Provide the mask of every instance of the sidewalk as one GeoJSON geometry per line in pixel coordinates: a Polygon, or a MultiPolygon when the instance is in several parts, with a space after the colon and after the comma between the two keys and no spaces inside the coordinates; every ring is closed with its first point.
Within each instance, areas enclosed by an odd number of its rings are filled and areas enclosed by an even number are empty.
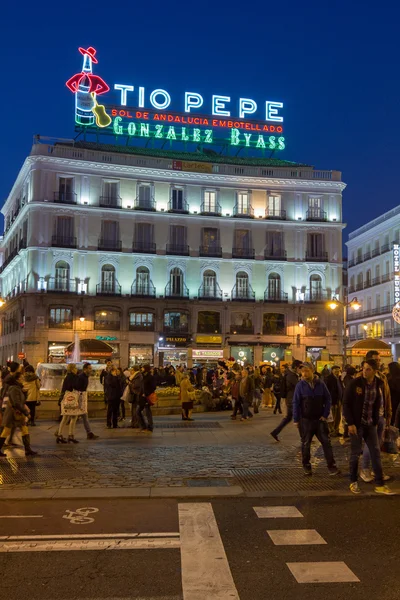
{"type": "MultiPolygon", "coordinates": [[[[32,447],[40,453],[38,457],[26,460],[22,447],[7,450],[8,458],[0,460],[0,499],[23,498],[163,497],[248,495],[255,496],[278,495],[324,495],[348,493],[348,445],[337,440],[333,442],[336,459],[343,472],[341,477],[329,478],[319,442],[313,445],[314,477],[306,478],[301,470],[300,447],[297,429],[290,423],[281,435],[281,442],[277,444],[269,434],[282,417],[273,415],[268,408],[248,422],[231,421],[229,412],[198,414],[194,423],[183,422],[174,415],[155,418],[155,428],[152,434],[132,430],[125,421],[118,430],[107,430],[103,421],[91,419],[93,430],[101,438],[95,441],[87,440],[82,424],[77,425],[77,437],[79,444],[57,445],[54,433],[57,427],[56,422],[39,422],[37,427],[31,429],[32,447]]],[[[396,477],[400,463],[385,458],[385,471],[396,477]]],[[[363,487],[367,493],[373,491],[372,484],[363,487]]],[[[400,490],[400,485],[395,482],[392,488],[400,490]]]]}

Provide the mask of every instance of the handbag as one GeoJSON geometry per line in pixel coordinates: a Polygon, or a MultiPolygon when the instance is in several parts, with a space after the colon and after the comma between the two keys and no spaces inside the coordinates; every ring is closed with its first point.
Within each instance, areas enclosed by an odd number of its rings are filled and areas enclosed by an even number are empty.
{"type": "Polygon", "coordinates": [[[157,393],[153,392],[146,398],[149,404],[152,406],[156,404],[158,399],[156,394],[157,393]]]}
{"type": "Polygon", "coordinates": [[[127,402],[132,403],[133,399],[132,400],[132,395],[130,391],[129,385],[126,385],[126,386],[122,395],[121,399],[123,402],[127,402]]]}
{"type": "Polygon", "coordinates": [[[399,431],[394,427],[390,426],[385,428],[383,435],[381,446],[381,451],[390,454],[398,454],[397,442],[399,435],[399,431]]]}
{"type": "Polygon", "coordinates": [[[195,401],[196,397],[195,391],[189,391],[188,394],[189,401],[195,401]]]}
{"type": "Polygon", "coordinates": [[[63,395],[62,403],[65,409],[70,410],[75,410],[79,408],[79,392],[75,391],[71,391],[73,392],[65,392],[64,397],[63,395]]]}

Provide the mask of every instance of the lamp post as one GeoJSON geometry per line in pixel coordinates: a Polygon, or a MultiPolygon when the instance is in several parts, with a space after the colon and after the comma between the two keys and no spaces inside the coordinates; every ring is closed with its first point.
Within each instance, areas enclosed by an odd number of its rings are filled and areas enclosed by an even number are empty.
{"type": "Polygon", "coordinates": [[[329,301],[327,305],[329,309],[333,311],[337,309],[339,306],[343,306],[343,345],[344,363],[344,367],[347,363],[347,308],[350,307],[357,311],[361,308],[361,305],[355,296],[350,302],[341,302],[337,297],[333,297],[331,301],[329,301]]]}

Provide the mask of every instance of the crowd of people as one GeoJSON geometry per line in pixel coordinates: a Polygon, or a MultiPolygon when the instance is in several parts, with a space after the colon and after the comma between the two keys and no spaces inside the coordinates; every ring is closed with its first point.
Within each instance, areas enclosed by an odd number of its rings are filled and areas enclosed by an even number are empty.
{"type": "MultiPolygon", "coordinates": [[[[119,422],[126,419],[126,407],[130,406],[130,426],[150,434],[153,430],[152,406],[157,402],[157,388],[169,387],[178,388],[183,421],[192,421],[194,402],[202,402],[210,409],[232,409],[231,419],[249,422],[261,407],[271,407],[274,413],[282,413],[281,401],[285,400],[285,415],[279,424],[269,433],[277,443],[284,428],[292,421],[299,431],[302,448],[302,462],[305,475],[312,475],[311,456],[311,444],[315,436],[322,445],[330,476],[339,475],[330,438],[340,436],[350,441],[350,490],[355,494],[359,494],[358,476],[367,483],[375,480],[375,492],[383,494],[392,494],[386,483],[389,478],[382,470],[381,446],[386,434],[397,437],[400,424],[400,365],[394,361],[385,367],[381,362],[377,351],[369,351],[360,367],[346,366],[343,370],[338,366],[326,367],[318,374],[311,363],[294,360],[290,366],[284,363],[279,369],[264,365],[257,367],[240,365],[236,362],[221,362],[214,368],[199,367],[188,370],[185,365],[163,369],[153,368],[149,365],[137,366],[123,370],[108,360],[99,377],[104,389],[107,428],[120,428],[119,422]]],[[[2,449],[7,440],[11,445],[14,430],[20,427],[26,456],[35,456],[30,444],[29,426],[35,426],[36,407],[40,402],[40,381],[33,367],[25,361],[23,365],[12,361],[1,372],[2,384],[0,394],[0,458],[5,456],[2,449]]],[[[84,363],[80,374],[75,364],[68,364],[59,399],[60,421],[56,434],[56,443],[78,443],[75,435],[76,423],[81,419],[89,441],[99,438],[92,432],[88,414],[87,391],[92,370],[90,363],[84,363]]]]}

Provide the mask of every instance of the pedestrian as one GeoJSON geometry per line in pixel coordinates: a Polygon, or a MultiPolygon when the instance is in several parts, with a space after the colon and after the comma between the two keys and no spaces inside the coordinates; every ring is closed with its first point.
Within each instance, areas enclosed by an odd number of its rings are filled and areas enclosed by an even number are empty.
{"type": "Polygon", "coordinates": [[[380,448],[377,429],[384,401],[384,381],[378,375],[378,362],[374,359],[368,359],[364,361],[362,375],[356,378],[345,388],[343,409],[349,431],[351,447],[350,468],[350,491],[355,494],[361,494],[358,482],[358,466],[363,440],[368,448],[375,479],[375,492],[381,494],[392,495],[393,493],[388,486],[384,484],[380,448]]]}
{"type": "Polygon", "coordinates": [[[266,367],[265,371],[265,375],[263,383],[263,387],[264,391],[263,396],[263,406],[269,408],[273,406],[273,396],[272,392],[273,380],[273,373],[271,367],[266,367]]]}
{"type": "Polygon", "coordinates": [[[175,373],[175,385],[179,388],[184,375],[184,369],[183,365],[179,365],[176,370],[175,373]]]}
{"type": "Polygon", "coordinates": [[[105,377],[105,388],[107,391],[107,429],[115,428],[119,428],[118,421],[121,398],[123,391],[121,378],[117,368],[113,366],[110,372],[105,377]]]}
{"type": "MultiPolygon", "coordinates": [[[[77,390],[83,392],[87,393],[87,389],[89,384],[89,378],[92,373],[92,367],[90,363],[84,363],[82,371],[78,376],[77,380],[77,390]]],[[[81,416],[84,427],[87,434],[87,440],[94,440],[99,438],[99,436],[94,434],[91,429],[89,421],[87,409],[81,416]]],[[[86,405],[87,408],[87,402],[86,405]]]]}
{"type": "Polygon", "coordinates": [[[191,383],[187,373],[184,373],[180,383],[180,394],[182,406],[182,420],[187,421],[193,421],[192,416],[194,401],[194,388],[191,383]]]}
{"type": "MultiPolygon", "coordinates": [[[[68,441],[71,443],[78,443],[75,439],[75,429],[78,415],[64,414],[62,416],[60,424],[56,432],[56,443],[67,443],[68,441]],[[68,439],[63,436],[63,429],[68,423],[68,439]]],[[[63,409],[62,401],[66,392],[76,392],[78,385],[77,364],[71,363],[67,367],[67,372],[63,382],[59,402],[60,409],[62,415],[63,409]]]]}
{"type": "Polygon", "coordinates": [[[292,403],[294,392],[300,376],[302,362],[297,359],[293,360],[291,368],[287,369],[281,381],[281,399],[284,399],[286,403],[286,415],[280,423],[270,434],[278,443],[280,441],[278,436],[284,428],[292,421],[293,415],[293,410],[292,403]]]}
{"type": "Polygon", "coordinates": [[[342,416],[342,410],[344,387],[340,375],[340,366],[334,365],[331,369],[331,373],[327,377],[325,382],[330,394],[332,402],[331,410],[333,420],[329,423],[329,427],[331,436],[337,437],[341,434],[339,430],[342,416]]]}
{"type": "Polygon", "coordinates": [[[241,375],[239,372],[235,372],[235,377],[231,385],[231,394],[234,405],[233,408],[233,412],[231,416],[231,420],[236,420],[237,415],[238,411],[241,415],[243,412],[243,408],[242,401],[240,395],[240,385],[241,375]]]}
{"type": "Polygon", "coordinates": [[[400,365],[396,362],[391,362],[388,366],[389,370],[389,374],[387,378],[390,390],[391,399],[392,411],[391,425],[398,427],[399,418],[400,412],[400,365]]]}
{"type": "Polygon", "coordinates": [[[282,415],[281,404],[281,389],[282,377],[279,372],[278,372],[274,374],[273,381],[273,393],[275,397],[274,415],[278,412],[282,415]]]}
{"type": "Polygon", "coordinates": [[[106,389],[105,380],[107,375],[111,372],[112,366],[112,362],[109,358],[106,362],[106,367],[101,371],[100,376],[100,384],[103,385],[104,397],[104,402],[107,406],[107,400],[106,389]]]}
{"type": "Polygon", "coordinates": [[[253,417],[253,415],[250,409],[253,403],[254,397],[254,380],[249,374],[247,369],[243,367],[239,388],[239,392],[242,404],[243,410],[241,421],[246,421],[253,417]]]}
{"type": "Polygon", "coordinates": [[[301,371],[302,377],[296,386],[293,397],[293,417],[295,426],[299,428],[302,445],[302,462],[305,475],[312,475],[312,469],[310,460],[311,456],[311,444],[315,435],[322,445],[330,476],[331,475],[338,475],[339,471],[336,465],[329,435],[329,430],[327,422],[331,407],[331,398],[328,390],[324,382],[314,372],[313,364],[306,362],[302,364],[301,371]]]}
{"type": "Polygon", "coordinates": [[[254,383],[254,413],[258,415],[262,399],[263,389],[263,382],[261,374],[259,368],[255,367],[253,375],[254,383]]]}
{"type": "Polygon", "coordinates": [[[7,387],[6,394],[8,399],[3,416],[2,423],[3,428],[0,438],[0,457],[7,456],[2,452],[2,448],[7,438],[15,428],[19,427],[21,431],[26,456],[34,456],[38,453],[33,451],[30,445],[30,437],[27,422],[29,415],[29,410],[25,403],[26,399],[23,390],[23,374],[21,370],[17,370],[7,376],[7,387]]]}
{"type": "Polygon", "coordinates": [[[36,407],[40,399],[40,379],[36,374],[33,366],[29,365],[25,367],[23,389],[26,395],[26,403],[29,409],[30,413],[30,417],[28,425],[32,426],[36,426],[35,419],[36,407]]]}
{"type": "Polygon", "coordinates": [[[139,400],[137,411],[141,428],[141,432],[153,432],[153,420],[149,396],[155,392],[156,384],[154,380],[154,377],[151,373],[151,369],[150,365],[143,365],[143,394],[139,400]],[[144,417],[143,412],[145,413],[146,421],[144,417]]]}
{"type": "MultiPolygon", "coordinates": [[[[21,364],[15,361],[7,361],[7,367],[2,380],[2,387],[0,393],[0,405],[3,414],[5,411],[8,400],[7,392],[8,386],[8,382],[14,378],[15,374],[21,371],[22,373],[22,368],[21,364]]],[[[8,444],[5,444],[9,446],[15,445],[12,441],[14,432],[14,428],[12,428],[9,437],[8,444]]]]}
{"type": "Polygon", "coordinates": [[[143,380],[143,376],[138,365],[135,365],[132,369],[132,373],[129,382],[129,387],[131,395],[131,428],[139,427],[139,420],[137,411],[139,404],[140,398],[144,395],[143,380]]]}
{"type": "MultiPolygon", "coordinates": [[[[120,405],[120,414],[118,420],[120,422],[124,422],[126,417],[125,402],[121,394],[120,405]]],[[[126,385],[126,377],[121,367],[118,367],[117,370],[118,376],[120,379],[120,383],[122,391],[122,395],[126,385]]]]}

